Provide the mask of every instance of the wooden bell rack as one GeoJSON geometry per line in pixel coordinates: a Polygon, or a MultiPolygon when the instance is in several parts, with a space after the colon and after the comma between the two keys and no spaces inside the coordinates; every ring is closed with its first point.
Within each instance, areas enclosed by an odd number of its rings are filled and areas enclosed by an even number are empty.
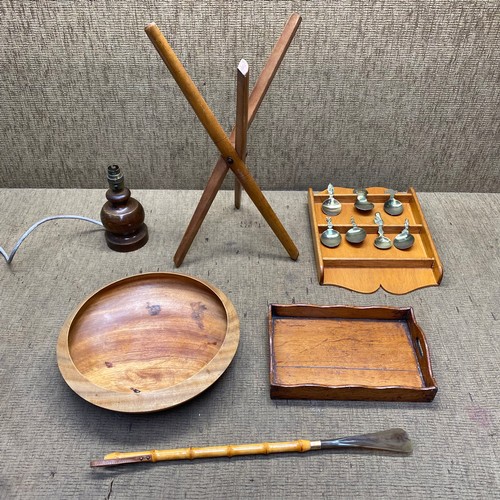
{"type": "Polygon", "coordinates": [[[228,138],[212,111],[201,95],[180,61],[157,26],[153,23],[146,26],[145,31],[217,148],[221,155],[217,162],[189,224],[174,256],[174,262],[177,268],[181,265],[225,177],[230,168],[235,175],[235,207],[239,209],[241,201],[241,188],[243,187],[288,253],[291,259],[296,260],[300,253],[245,165],[247,128],[251,125],[272,81],[301,22],[301,17],[294,12],[287,22],[281,35],[271,53],[266,64],[258,78],[252,91],[249,96],[249,76],[248,65],[244,59],[239,62],[237,74],[237,101],[236,124],[228,138]]]}

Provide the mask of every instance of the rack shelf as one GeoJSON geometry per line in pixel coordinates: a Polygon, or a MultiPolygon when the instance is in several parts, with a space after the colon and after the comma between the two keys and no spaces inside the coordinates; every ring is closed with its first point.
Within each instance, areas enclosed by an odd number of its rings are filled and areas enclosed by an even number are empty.
{"type": "Polygon", "coordinates": [[[320,241],[321,233],[327,228],[325,215],[321,209],[322,202],[328,198],[327,190],[315,194],[310,187],[308,193],[309,212],[319,283],[323,285],[335,285],[363,293],[373,293],[380,287],[393,294],[404,294],[423,287],[439,285],[443,275],[443,268],[415,192],[411,187],[407,193],[397,193],[396,198],[402,202],[404,207],[403,213],[397,216],[392,216],[384,212],[383,204],[389,197],[384,187],[368,187],[367,199],[375,205],[372,211],[363,212],[356,209],[354,205],[356,198],[352,188],[340,188],[335,189],[335,197],[342,205],[342,211],[332,218],[333,227],[342,234],[342,242],[337,248],[326,248],[320,241]],[[380,212],[384,222],[384,233],[391,239],[403,230],[405,218],[409,220],[411,234],[415,237],[415,244],[408,250],[399,250],[393,246],[387,250],[380,250],[374,246],[378,227],[374,222],[375,212],[380,212]],[[345,240],[345,234],[351,227],[351,217],[368,233],[366,238],[361,244],[351,244],[345,240]]]}

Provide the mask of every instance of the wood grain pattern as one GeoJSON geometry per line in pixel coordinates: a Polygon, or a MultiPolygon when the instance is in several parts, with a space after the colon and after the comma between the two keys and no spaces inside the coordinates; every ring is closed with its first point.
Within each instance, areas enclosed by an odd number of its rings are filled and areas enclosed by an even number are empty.
{"type": "Polygon", "coordinates": [[[342,234],[342,243],[337,248],[328,248],[320,243],[320,235],[326,228],[326,218],[321,209],[321,204],[328,196],[327,190],[316,194],[309,188],[308,195],[309,214],[318,276],[320,284],[336,285],[363,293],[373,293],[380,287],[393,294],[404,294],[423,287],[438,285],[442,280],[443,268],[415,192],[412,188],[406,193],[398,193],[397,197],[404,205],[403,213],[397,216],[391,216],[384,212],[383,205],[389,196],[383,187],[368,187],[368,198],[375,206],[370,212],[362,212],[354,208],[355,196],[352,189],[339,187],[335,189],[335,198],[342,203],[342,212],[331,219],[335,229],[342,234]],[[384,233],[391,239],[403,230],[405,218],[409,220],[411,233],[415,238],[415,244],[410,248],[403,251],[393,247],[387,250],[380,250],[374,246],[378,228],[373,219],[376,212],[380,212],[384,221],[384,233]],[[345,234],[351,227],[350,217],[353,217],[358,225],[366,230],[368,236],[362,243],[353,245],[345,240],[345,234]]]}
{"type": "Polygon", "coordinates": [[[271,398],[317,399],[431,401],[438,390],[432,373],[425,336],[416,322],[411,308],[326,306],[298,305],[272,305],[269,310],[270,364],[271,398]]]}
{"type": "MultiPolygon", "coordinates": [[[[289,18],[262,71],[256,81],[248,101],[248,114],[247,129],[250,127],[280,65],[290,45],[301,22],[301,16],[295,13],[289,18]]],[[[181,265],[209,210],[218,192],[229,169],[224,157],[219,157],[186,230],[173,258],[176,268],[181,265]]],[[[236,127],[234,127],[229,137],[230,142],[235,142],[236,136],[236,127]]]]}
{"type": "MultiPolygon", "coordinates": [[[[246,162],[247,148],[248,109],[249,81],[249,71],[248,64],[243,58],[238,65],[237,76],[237,95],[235,131],[235,148],[239,157],[246,162]]],[[[241,205],[241,193],[242,191],[241,184],[237,178],[235,178],[235,208],[239,209],[241,205]]]]}
{"type": "Polygon", "coordinates": [[[68,385],[83,398],[98,406],[124,412],[147,412],[165,409],[191,399],[215,382],[223,373],[235,355],[239,340],[239,321],[233,305],[222,292],[204,281],[176,273],[149,273],[128,277],[105,286],[86,299],[66,321],[59,336],[57,351],[59,368],[68,385]]]}
{"type": "Polygon", "coordinates": [[[144,223],[145,217],[144,207],[135,198],[131,197],[131,193],[128,188],[124,188],[117,191],[109,188],[106,193],[107,202],[103,206],[101,210],[100,217],[105,229],[105,240],[110,249],[120,252],[130,252],[141,248],[148,242],[148,226],[144,223]]]}
{"type": "Polygon", "coordinates": [[[155,23],[150,23],[145,29],[148,36],[202,124],[228,165],[233,171],[249,196],[286,250],[290,257],[295,261],[298,257],[299,253],[296,246],[260,189],[258,185],[248,170],[244,162],[240,157],[210,108],[196,87],[164,36],[155,23]]]}

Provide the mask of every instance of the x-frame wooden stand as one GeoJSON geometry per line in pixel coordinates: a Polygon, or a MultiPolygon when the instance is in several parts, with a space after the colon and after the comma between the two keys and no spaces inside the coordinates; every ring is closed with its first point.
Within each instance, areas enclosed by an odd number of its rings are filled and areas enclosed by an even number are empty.
{"type": "Polygon", "coordinates": [[[249,98],[248,95],[248,66],[243,59],[238,66],[237,123],[231,134],[229,139],[158,27],[153,23],[146,26],[145,31],[216,146],[222,154],[215,167],[174,257],[176,268],[181,265],[229,169],[236,175],[235,194],[235,206],[239,208],[241,197],[241,185],[261,213],[292,259],[296,260],[299,254],[298,250],[247,168],[244,162],[246,154],[246,132],[255,117],[259,107],[300,24],[302,18],[297,14],[293,14],[289,19],[264,68],[257,80],[249,98]]]}

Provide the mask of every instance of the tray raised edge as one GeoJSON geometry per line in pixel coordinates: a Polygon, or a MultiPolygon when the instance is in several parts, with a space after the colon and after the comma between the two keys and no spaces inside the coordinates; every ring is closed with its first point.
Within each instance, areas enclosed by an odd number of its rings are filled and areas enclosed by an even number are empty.
{"type": "Polygon", "coordinates": [[[428,347],[424,333],[416,321],[412,307],[356,306],[346,306],[342,305],[326,306],[303,304],[284,305],[280,304],[270,304],[268,317],[269,323],[270,360],[270,395],[272,399],[303,399],[381,401],[428,402],[433,400],[438,390],[436,382],[433,376],[428,347]],[[353,385],[339,386],[316,384],[305,384],[288,385],[275,383],[275,365],[273,340],[274,334],[274,321],[276,317],[325,318],[398,320],[404,319],[407,321],[412,339],[411,345],[415,351],[415,355],[424,385],[422,388],[410,388],[402,386],[359,386],[353,385]],[[416,351],[417,338],[420,346],[422,355],[418,355],[416,351]]]}

